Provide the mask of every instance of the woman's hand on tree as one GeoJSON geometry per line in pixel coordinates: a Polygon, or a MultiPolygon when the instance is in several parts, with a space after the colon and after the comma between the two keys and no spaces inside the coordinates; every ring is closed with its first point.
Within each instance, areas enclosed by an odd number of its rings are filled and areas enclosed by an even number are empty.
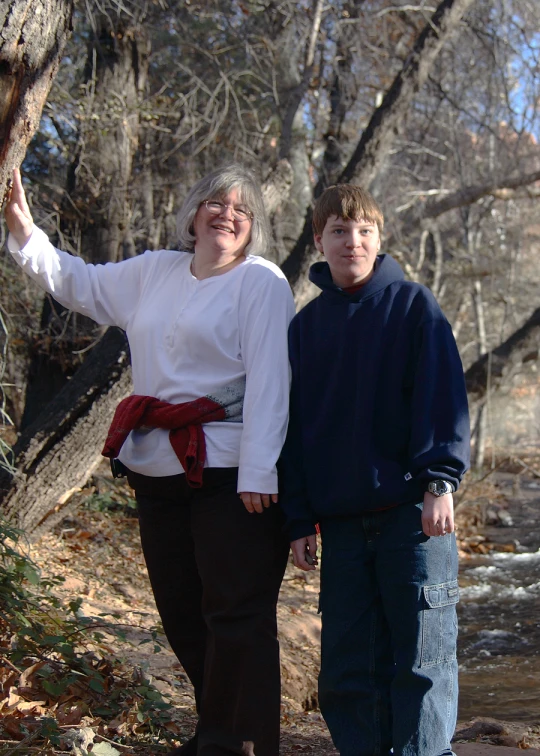
{"type": "Polygon", "coordinates": [[[247,511],[251,513],[255,512],[262,513],[264,509],[270,507],[271,503],[277,503],[278,499],[278,494],[266,494],[251,492],[240,492],[239,495],[247,511]]]}
{"type": "Polygon", "coordinates": [[[28,205],[23,187],[19,168],[13,171],[13,185],[7,202],[5,208],[5,218],[9,230],[21,248],[26,244],[31,235],[33,227],[33,219],[28,205]]]}

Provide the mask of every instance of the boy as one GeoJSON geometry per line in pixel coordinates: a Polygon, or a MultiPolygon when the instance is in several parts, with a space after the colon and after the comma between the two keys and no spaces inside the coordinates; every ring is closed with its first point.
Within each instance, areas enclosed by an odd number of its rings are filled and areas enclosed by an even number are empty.
{"type": "Polygon", "coordinates": [[[457,565],[452,496],[469,464],[469,422],[463,371],[451,329],[429,289],[405,280],[400,266],[387,255],[378,255],[384,219],[381,210],[370,195],[357,186],[341,185],[328,188],[315,204],[313,220],[315,243],[327,260],[313,264],[309,277],[323,292],[294,318],[288,331],[292,377],[290,427],[282,456],[283,506],[287,517],[294,562],[303,571],[316,569],[316,522],[320,528],[323,558],[321,578],[322,645],[319,696],[320,707],[338,751],[345,756],[441,756],[452,753],[450,743],[457,715],[456,604],[458,600],[457,565]]]}

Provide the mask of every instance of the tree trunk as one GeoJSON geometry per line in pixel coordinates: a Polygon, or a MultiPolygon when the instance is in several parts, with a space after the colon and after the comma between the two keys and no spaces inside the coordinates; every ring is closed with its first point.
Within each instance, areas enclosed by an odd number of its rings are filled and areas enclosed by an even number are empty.
{"type": "MultiPolygon", "coordinates": [[[[134,155],[138,145],[140,106],[146,87],[149,45],[144,27],[117,19],[113,29],[109,16],[97,18],[96,31],[89,43],[86,67],[86,86],[88,93],[84,117],[81,122],[76,160],[70,170],[66,194],[68,198],[62,210],[63,234],[66,239],[80,239],[80,255],[88,262],[101,263],[122,259],[128,239],[130,209],[128,191],[134,155]],[[82,226],[79,213],[74,214],[75,207],[85,207],[85,222],[82,226]]],[[[55,395],[59,386],[68,381],[81,364],[80,354],[95,342],[103,332],[91,321],[79,315],[68,314],[59,304],[51,307],[46,298],[42,315],[40,344],[46,343],[51,346],[35,349],[29,367],[22,430],[39,417],[39,412],[55,395]],[[65,329],[66,318],[70,318],[70,329],[65,329]]]]}
{"type": "Polygon", "coordinates": [[[264,204],[269,217],[271,217],[278,211],[288,198],[290,193],[294,177],[292,168],[288,160],[281,159],[266,179],[261,188],[264,204]]]}
{"type": "MultiPolygon", "coordinates": [[[[490,391],[491,366],[488,362],[486,378],[486,402],[481,402],[477,408],[477,417],[471,439],[473,444],[474,453],[473,464],[474,469],[479,473],[482,469],[484,464],[488,425],[487,400],[488,400],[490,391]]],[[[477,333],[477,344],[479,357],[487,353],[487,338],[485,322],[484,305],[481,282],[479,279],[474,281],[472,292],[473,307],[475,314],[477,333]]],[[[474,247],[471,242],[469,249],[474,253],[474,247]]]]}
{"type": "Polygon", "coordinates": [[[28,145],[38,125],[45,101],[58,68],[60,59],[71,28],[71,20],[73,9],[73,0],[0,0],[0,205],[5,195],[13,169],[21,164],[28,145]]]}
{"type": "Polygon", "coordinates": [[[480,400],[485,397],[488,385],[488,377],[491,390],[496,390],[509,381],[512,375],[522,370],[523,365],[529,362],[538,361],[540,345],[540,306],[533,313],[526,322],[500,345],[490,352],[484,354],[469,367],[465,374],[467,391],[472,399],[480,400]]]}
{"type": "MultiPolygon", "coordinates": [[[[280,108],[282,124],[280,146],[280,159],[286,159],[290,157],[295,127],[295,122],[300,106],[308,88],[312,77],[316,46],[321,24],[323,9],[323,0],[313,0],[313,18],[311,31],[307,42],[302,74],[297,70],[289,70],[289,76],[280,84],[280,100],[284,101],[280,108]]],[[[283,71],[287,71],[287,66],[283,65],[283,71]]],[[[286,48],[282,53],[287,56],[286,48]]]]}
{"type": "Polygon", "coordinates": [[[72,380],[67,383],[36,421],[21,436],[14,449],[18,473],[12,479],[4,470],[0,478],[0,506],[3,514],[28,533],[35,535],[50,528],[65,515],[71,497],[86,481],[101,459],[100,453],[115,407],[131,390],[131,371],[127,369],[129,360],[126,340],[123,332],[115,328],[110,328],[72,380]]]}
{"type": "Polygon", "coordinates": [[[77,157],[70,171],[70,184],[67,188],[70,199],[62,214],[72,227],[80,224],[79,215],[75,219],[69,211],[79,201],[85,208],[86,221],[81,229],[81,253],[86,261],[100,263],[124,259],[123,247],[129,223],[129,185],[132,178],[133,157],[138,147],[141,107],[146,90],[150,46],[144,25],[127,17],[114,20],[114,26],[108,14],[97,18],[96,31],[89,43],[86,67],[86,87],[88,92],[84,116],[82,120],[77,157]]]}

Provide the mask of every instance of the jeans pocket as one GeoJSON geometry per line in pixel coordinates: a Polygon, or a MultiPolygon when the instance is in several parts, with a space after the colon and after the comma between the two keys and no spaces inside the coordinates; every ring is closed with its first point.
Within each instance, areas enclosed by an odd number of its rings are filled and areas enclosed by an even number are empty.
{"type": "Polygon", "coordinates": [[[456,605],[459,600],[458,580],[453,580],[447,582],[423,587],[424,607],[422,614],[422,636],[421,667],[429,667],[456,659],[457,623],[456,605]]]}

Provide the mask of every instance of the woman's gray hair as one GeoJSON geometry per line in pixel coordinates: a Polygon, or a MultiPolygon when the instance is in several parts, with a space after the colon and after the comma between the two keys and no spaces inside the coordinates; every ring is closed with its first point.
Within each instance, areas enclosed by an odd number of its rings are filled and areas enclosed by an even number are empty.
{"type": "Polygon", "coordinates": [[[238,192],[241,201],[253,214],[250,240],[245,250],[246,254],[262,255],[268,250],[270,242],[270,235],[269,224],[259,184],[251,171],[240,164],[230,164],[215,171],[202,178],[191,188],[180,209],[177,216],[177,230],[180,250],[194,251],[195,239],[193,232],[193,222],[198,209],[205,200],[222,198],[235,188],[238,192]]]}

